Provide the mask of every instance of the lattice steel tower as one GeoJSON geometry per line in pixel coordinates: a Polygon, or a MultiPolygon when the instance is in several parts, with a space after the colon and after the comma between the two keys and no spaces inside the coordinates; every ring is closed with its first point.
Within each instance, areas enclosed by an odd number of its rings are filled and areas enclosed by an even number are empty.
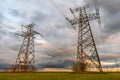
{"type": "Polygon", "coordinates": [[[98,5],[96,0],[94,0],[95,4],[95,8],[96,12],[91,14],[88,14],[86,9],[89,8],[89,5],[84,6],[73,9],[70,8],[70,10],[74,17],[75,18],[71,20],[67,18],[66,18],[72,25],[76,25],[76,24],[80,25],[78,27],[78,37],[77,52],[77,61],[74,67],[76,68],[76,72],[83,72],[81,68],[84,68],[84,64],[85,65],[88,67],[92,66],[91,67],[91,68],[95,67],[95,68],[101,72],[102,72],[102,68],[100,60],[96,46],[94,38],[92,32],[90,25],[90,21],[93,20],[98,19],[99,24],[100,22],[100,18],[98,5]],[[78,11],[78,15],[76,18],[76,14],[78,11]]]}
{"type": "Polygon", "coordinates": [[[30,24],[26,26],[24,26],[27,30],[27,31],[22,33],[20,36],[24,37],[24,38],[21,48],[20,48],[18,56],[15,64],[12,68],[13,72],[29,72],[30,70],[30,72],[35,70],[36,68],[34,66],[34,56],[35,58],[34,51],[34,35],[39,34],[39,33],[34,30],[33,29],[34,24],[30,24]]]}

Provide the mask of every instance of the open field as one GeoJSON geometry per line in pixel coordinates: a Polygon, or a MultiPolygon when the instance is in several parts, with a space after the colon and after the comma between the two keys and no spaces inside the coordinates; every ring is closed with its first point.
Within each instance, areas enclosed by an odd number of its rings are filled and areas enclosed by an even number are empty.
{"type": "Polygon", "coordinates": [[[65,73],[61,72],[63,73],[57,72],[52,73],[54,72],[43,72],[41,73],[0,73],[0,80],[120,80],[120,73],[80,73],[82,74],[78,73],[69,73],[71,72],[67,73],[65,73]]]}

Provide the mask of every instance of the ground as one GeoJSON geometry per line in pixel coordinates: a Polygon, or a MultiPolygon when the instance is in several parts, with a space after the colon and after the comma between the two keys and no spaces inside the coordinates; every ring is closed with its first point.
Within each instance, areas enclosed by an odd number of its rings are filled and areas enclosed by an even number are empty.
{"type": "Polygon", "coordinates": [[[120,80],[120,73],[72,73],[68,72],[70,73],[64,72],[66,73],[62,72],[63,73],[57,72],[52,73],[54,72],[50,73],[52,72],[44,72],[42,73],[0,73],[0,80],[120,80]]]}

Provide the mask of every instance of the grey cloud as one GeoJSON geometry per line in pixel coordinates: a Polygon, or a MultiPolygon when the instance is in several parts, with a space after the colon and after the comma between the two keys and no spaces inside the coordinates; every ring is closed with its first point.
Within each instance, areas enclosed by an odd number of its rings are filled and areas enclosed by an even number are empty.
{"type": "Polygon", "coordinates": [[[104,28],[106,33],[108,33],[110,35],[116,33],[118,33],[120,30],[120,26],[119,28],[120,22],[120,7],[119,9],[120,5],[119,6],[120,1],[118,0],[113,0],[115,1],[111,0],[101,0],[101,5],[100,3],[101,7],[105,10],[101,11],[102,14],[104,11],[105,16],[101,19],[103,19],[103,24],[105,24],[104,28]]]}
{"type": "Polygon", "coordinates": [[[115,61],[115,59],[119,59],[120,55],[118,54],[114,55],[116,54],[108,54],[110,55],[106,54],[102,54],[104,55],[100,55],[101,62],[102,61],[107,61],[105,62],[110,61],[115,61]]]}
{"type": "Polygon", "coordinates": [[[20,16],[20,14],[18,10],[10,9],[9,8],[10,12],[9,13],[14,16],[16,17],[20,16]]]}
{"type": "Polygon", "coordinates": [[[109,14],[113,15],[119,12],[120,12],[119,10],[120,10],[119,6],[120,7],[119,2],[120,4],[120,1],[118,0],[113,0],[115,1],[111,0],[107,1],[109,0],[99,0],[100,2],[101,7],[103,7],[107,12],[109,14]]]}
{"type": "Polygon", "coordinates": [[[65,60],[67,61],[61,61],[63,62],[60,61],[55,63],[51,62],[44,63],[36,65],[40,68],[67,68],[72,67],[73,61],[69,60],[65,60]]]}
{"type": "Polygon", "coordinates": [[[0,70],[6,70],[11,66],[9,64],[0,64],[0,70]]]}
{"type": "MultiPolygon", "coordinates": [[[[48,15],[41,12],[35,11],[33,16],[30,17],[30,22],[37,23],[35,24],[40,24],[46,21],[46,19],[47,21],[49,16],[48,15]]],[[[37,27],[39,27],[38,25],[37,27]]]]}
{"type": "MultiPolygon", "coordinates": [[[[105,31],[110,34],[112,34],[120,32],[120,22],[117,21],[115,22],[116,21],[112,22],[106,25],[105,31]]],[[[119,19],[119,21],[120,21],[120,20],[119,19]]]]}
{"type": "Polygon", "coordinates": [[[0,40],[7,34],[4,30],[0,29],[0,40]]]}
{"type": "Polygon", "coordinates": [[[57,50],[56,50],[49,48],[50,49],[45,49],[42,53],[38,53],[42,55],[39,57],[37,55],[36,60],[37,64],[40,64],[40,66],[47,67],[57,68],[57,67],[61,68],[68,67],[70,66],[73,61],[74,63],[74,59],[75,55],[73,52],[69,51],[70,50],[65,51],[61,49],[60,48],[60,52],[57,50]],[[46,56],[46,58],[42,58],[42,56],[46,56]],[[72,62],[69,62],[70,61],[72,62]]]}
{"type": "Polygon", "coordinates": [[[9,47],[10,49],[18,52],[21,44],[16,44],[18,45],[10,45],[9,47]]]}
{"type": "MultiPolygon", "coordinates": [[[[120,22],[120,4],[119,6],[120,1],[118,0],[98,0],[100,11],[102,22],[103,26],[104,24],[104,30],[103,28],[104,33],[106,33],[110,36],[112,34],[118,33],[120,30],[120,26],[119,28],[120,22]]],[[[92,7],[91,11],[94,7],[95,9],[93,2],[93,0],[89,0],[90,5],[91,3],[91,9],[92,7]]]]}

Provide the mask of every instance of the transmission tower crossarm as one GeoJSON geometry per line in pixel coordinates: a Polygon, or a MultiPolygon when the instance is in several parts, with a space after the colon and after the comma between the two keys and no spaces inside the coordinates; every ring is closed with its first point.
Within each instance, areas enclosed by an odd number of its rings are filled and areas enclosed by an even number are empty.
{"type": "MultiPolygon", "coordinates": [[[[23,37],[25,37],[25,34],[21,34],[15,33],[15,35],[23,37]]],[[[23,33],[24,33],[24,32],[23,31],[23,33]]]]}
{"type": "MultiPolygon", "coordinates": [[[[98,17],[96,13],[91,13],[93,14],[88,14],[88,17],[89,21],[93,20],[100,19],[99,15],[98,17]]],[[[71,24],[72,25],[78,24],[79,22],[79,18],[78,18],[74,17],[76,18],[69,20],[71,19],[66,18],[66,20],[68,20],[71,24]]]]}
{"type": "Polygon", "coordinates": [[[86,5],[81,7],[75,8],[74,9],[70,8],[70,13],[71,11],[74,15],[75,12],[83,11],[84,8],[89,8],[89,4],[86,5]]]}
{"type": "Polygon", "coordinates": [[[97,14],[99,15],[99,11],[98,2],[97,0],[94,0],[95,8],[97,14]]]}
{"type": "Polygon", "coordinates": [[[70,10],[74,17],[75,19],[75,15],[72,9],[70,7],[70,10]]]}
{"type": "MultiPolygon", "coordinates": [[[[98,19],[98,24],[101,25],[100,15],[98,5],[98,1],[96,0],[94,0],[95,8],[96,13],[95,11],[95,13],[87,14],[89,21],[98,19]]],[[[83,9],[89,8],[89,4],[87,4],[87,5],[73,9],[70,8],[70,11],[73,15],[74,17],[75,18],[70,20],[69,18],[69,20],[67,19],[71,24],[72,25],[78,24],[79,22],[79,18],[78,17],[76,18],[74,14],[76,12],[83,11],[83,9]]]]}

